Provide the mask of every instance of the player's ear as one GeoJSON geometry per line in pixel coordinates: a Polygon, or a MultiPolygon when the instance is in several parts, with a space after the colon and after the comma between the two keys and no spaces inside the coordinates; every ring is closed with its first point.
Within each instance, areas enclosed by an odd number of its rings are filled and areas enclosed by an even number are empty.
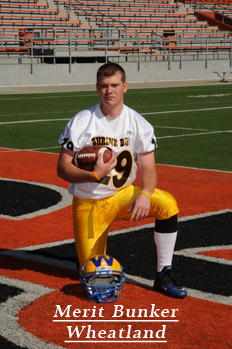
{"type": "Polygon", "coordinates": [[[124,93],[127,92],[128,86],[128,84],[125,80],[124,85],[123,93],[124,91],[124,93]]]}

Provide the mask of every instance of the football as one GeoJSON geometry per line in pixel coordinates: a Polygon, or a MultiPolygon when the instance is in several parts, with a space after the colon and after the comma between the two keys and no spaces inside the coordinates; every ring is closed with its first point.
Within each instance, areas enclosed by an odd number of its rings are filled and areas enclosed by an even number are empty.
{"type": "Polygon", "coordinates": [[[82,169],[89,171],[93,171],[96,162],[99,154],[103,154],[103,158],[102,158],[104,163],[108,162],[110,159],[112,154],[112,150],[109,148],[102,146],[86,146],[74,155],[73,162],[76,166],[82,169]]]}

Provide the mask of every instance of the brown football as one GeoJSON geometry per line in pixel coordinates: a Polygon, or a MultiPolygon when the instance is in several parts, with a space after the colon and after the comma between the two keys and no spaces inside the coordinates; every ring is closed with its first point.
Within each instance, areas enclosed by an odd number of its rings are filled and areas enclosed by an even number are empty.
{"type": "Polygon", "coordinates": [[[103,155],[103,162],[105,163],[109,161],[111,157],[112,153],[112,149],[102,146],[86,146],[74,155],[73,162],[76,166],[82,169],[89,171],[93,171],[96,162],[98,157],[98,154],[102,153],[103,155]]]}

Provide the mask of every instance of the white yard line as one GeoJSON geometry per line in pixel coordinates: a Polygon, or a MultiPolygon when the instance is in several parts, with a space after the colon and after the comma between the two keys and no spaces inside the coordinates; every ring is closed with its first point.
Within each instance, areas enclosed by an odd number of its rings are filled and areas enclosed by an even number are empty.
{"type": "MultiPolygon", "coordinates": [[[[147,115],[166,114],[176,113],[191,112],[206,111],[213,110],[232,109],[232,106],[228,106],[226,107],[206,108],[199,109],[179,110],[159,111],[155,112],[141,113],[141,115],[147,115]]],[[[70,120],[70,118],[64,118],[60,119],[46,119],[32,120],[28,120],[5,122],[0,122],[0,125],[10,124],[23,123],[43,122],[59,121],[63,121],[70,120]]],[[[50,114],[52,113],[54,114],[58,113],[62,113],[62,111],[54,111],[52,112],[45,112],[50,114]]],[[[25,113],[23,114],[18,114],[21,115],[35,115],[38,113],[25,113]]],[[[7,115],[0,115],[1,116],[10,116],[10,114],[5,114],[7,115]]],[[[70,112],[77,113],[77,111],[67,111],[70,112]]]]}
{"type": "Polygon", "coordinates": [[[196,136],[207,135],[223,133],[231,133],[232,131],[232,130],[225,130],[221,131],[217,131],[203,132],[191,134],[187,134],[175,135],[165,136],[157,137],[157,139],[175,138],[180,137],[185,137],[196,136]]]}
{"type": "Polygon", "coordinates": [[[184,113],[193,112],[204,111],[217,110],[228,109],[232,109],[232,106],[226,106],[228,107],[223,107],[207,108],[197,109],[181,110],[164,111],[153,112],[143,113],[140,114],[143,115],[150,115],[161,114],[178,113],[184,113]]]}

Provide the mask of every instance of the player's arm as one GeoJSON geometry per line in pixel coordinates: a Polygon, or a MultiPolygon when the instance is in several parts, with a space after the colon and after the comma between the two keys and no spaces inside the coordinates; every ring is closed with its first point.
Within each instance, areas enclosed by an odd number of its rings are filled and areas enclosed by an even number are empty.
{"type": "Polygon", "coordinates": [[[141,183],[142,191],[144,191],[152,195],[155,188],[156,188],[158,180],[157,175],[155,163],[155,156],[153,150],[152,152],[144,153],[137,154],[138,161],[140,169],[141,177],[141,183]]]}
{"type": "MultiPolygon", "coordinates": [[[[60,153],[57,166],[57,173],[59,177],[69,182],[79,183],[88,182],[96,182],[97,180],[91,171],[86,171],[79,168],[74,165],[72,161],[75,154],[75,151],[68,150],[62,147],[60,153]]],[[[116,159],[114,153],[108,163],[104,164],[101,160],[102,154],[100,154],[96,163],[94,170],[100,179],[106,176],[116,164],[116,159]]]]}
{"type": "Polygon", "coordinates": [[[147,217],[150,209],[150,196],[152,196],[153,192],[156,187],[158,179],[157,178],[157,174],[156,170],[154,152],[150,152],[137,154],[138,161],[140,169],[141,175],[141,186],[143,193],[141,192],[136,199],[132,204],[130,209],[131,213],[131,221],[138,221],[142,219],[147,217]]]}

